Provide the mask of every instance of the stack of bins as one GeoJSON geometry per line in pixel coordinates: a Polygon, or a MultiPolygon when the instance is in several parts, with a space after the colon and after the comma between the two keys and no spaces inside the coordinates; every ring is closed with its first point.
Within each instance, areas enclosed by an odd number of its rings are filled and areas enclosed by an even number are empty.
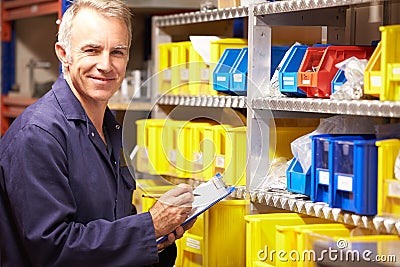
{"type": "Polygon", "coordinates": [[[193,227],[187,231],[180,240],[178,248],[178,257],[175,263],[175,267],[186,267],[201,266],[205,267],[212,266],[224,267],[235,266],[245,266],[245,256],[246,252],[245,241],[245,224],[244,217],[249,204],[248,200],[222,200],[207,211],[198,217],[193,227]]]}
{"type": "Polygon", "coordinates": [[[386,140],[381,140],[376,142],[378,149],[378,215],[382,216],[399,217],[400,211],[400,182],[399,177],[396,177],[394,172],[395,168],[396,159],[400,151],[400,139],[388,139],[386,140]]]}

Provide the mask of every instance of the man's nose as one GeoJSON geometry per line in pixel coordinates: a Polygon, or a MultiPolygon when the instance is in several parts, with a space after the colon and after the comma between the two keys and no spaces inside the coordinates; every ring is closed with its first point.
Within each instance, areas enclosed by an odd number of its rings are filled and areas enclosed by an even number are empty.
{"type": "Polygon", "coordinates": [[[97,67],[100,71],[107,72],[111,71],[111,56],[107,53],[101,53],[98,60],[97,67]]]}

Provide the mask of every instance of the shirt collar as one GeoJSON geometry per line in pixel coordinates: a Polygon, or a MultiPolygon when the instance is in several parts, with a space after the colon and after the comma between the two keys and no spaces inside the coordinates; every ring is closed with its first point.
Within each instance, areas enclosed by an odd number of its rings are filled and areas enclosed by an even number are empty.
{"type": "MultiPolygon", "coordinates": [[[[59,104],[64,114],[68,120],[80,120],[85,121],[89,126],[89,119],[84,109],[79,101],[73,93],[63,75],[61,75],[54,84],[52,89],[59,104]]],[[[109,129],[113,129],[113,131],[120,132],[121,125],[119,125],[111,111],[107,107],[105,112],[103,124],[109,129]]]]}
{"type": "Polygon", "coordinates": [[[81,104],[72,91],[67,82],[61,74],[53,86],[52,89],[57,100],[64,114],[68,120],[80,120],[87,121],[88,119],[86,113],[83,108],[81,104]]]}

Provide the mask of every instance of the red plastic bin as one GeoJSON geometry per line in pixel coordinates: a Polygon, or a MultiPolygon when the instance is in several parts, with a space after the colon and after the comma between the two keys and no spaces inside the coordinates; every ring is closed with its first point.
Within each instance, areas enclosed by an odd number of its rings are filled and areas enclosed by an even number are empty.
{"type": "Polygon", "coordinates": [[[374,47],[370,46],[329,46],[327,47],[312,47],[308,48],[298,71],[298,86],[307,93],[307,97],[329,98],[331,94],[331,82],[333,78],[338,70],[334,65],[353,56],[359,59],[369,59],[374,51],[374,47]]]}

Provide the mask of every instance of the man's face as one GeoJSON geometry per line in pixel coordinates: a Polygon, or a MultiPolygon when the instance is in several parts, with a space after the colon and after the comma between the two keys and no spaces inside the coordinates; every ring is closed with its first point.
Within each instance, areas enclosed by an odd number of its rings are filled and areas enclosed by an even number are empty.
{"type": "Polygon", "coordinates": [[[71,61],[68,67],[68,72],[74,88],[72,88],[77,97],[86,102],[107,102],[119,88],[124,78],[128,59],[128,30],[123,20],[116,18],[104,17],[89,9],[84,9],[79,12],[74,19],[71,34],[71,61]]]}

